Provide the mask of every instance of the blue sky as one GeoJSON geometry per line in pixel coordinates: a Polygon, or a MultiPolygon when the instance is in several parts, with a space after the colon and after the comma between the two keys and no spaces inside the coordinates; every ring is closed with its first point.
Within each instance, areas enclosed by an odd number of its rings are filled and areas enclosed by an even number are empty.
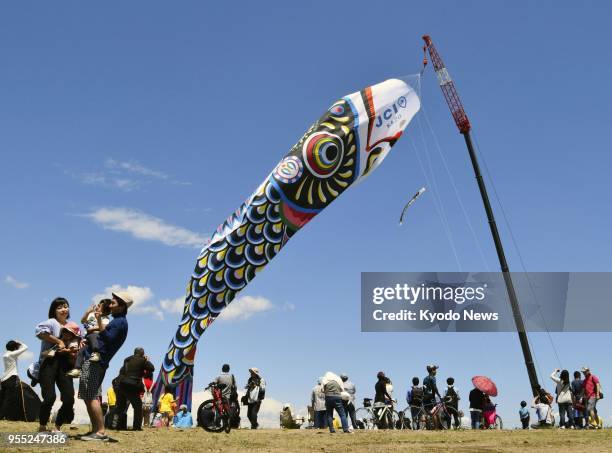
{"type": "MultiPolygon", "coordinates": [[[[158,365],[177,324],[176,299],[182,296],[202,240],[249,195],[317,117],[337,98],[388,78],[419,72],[422,58],[422,33],[431,34],[457,85],[528,271],[609,271],[611,217],[609,136],[612,89],[605,81],[610,59],[610,6],[604,2],[463,2],[365,2],[252,3],[154,2],[87,4],[80,2],[3,4],[0,16],[0,158],[1,202],[4,214],[0,223],[2,324],[4,339],[20,338],[37,351],[33,328],[46,316],[49,301],[60,294],[70,299],[76,319],[94,297],[114,285],[139,291],[141,302],[130,316],[130,335],[110,371],[115,374],[121,358],[141,344],[158,365]]],[[[230,362],[242,384],[250,366],[258,366],[269,382],[270,397],[304,406],[315,379],[329,369],[350,374],[358,386],[358,398],[372,395],[376,372],[383,368],[393,380],[401,399],[412,375],[424,377],[426,363],[439,363],[441,377],[452,375],[465,395],[473,374],[489,374],[500,386],[500,413],[514,423],[519,401],[530,395],[516,334],[360,333],[360,271],[481,271],[499,268],[462,137],[457,133],[430,67],[422,83],[423,108],[383,165],[363,183],[351,189],[307,226],[242,294],[251,298],[235,317],[215,324],[199,343],[194,387],[200,390],[225,362],[230,362]],[[429,190],[412,206],[404,226],[396,224],[405,201],[424,184],[429,190]],[[440,198],[453,239],[449,241],[434,202],[440,198]],[[473,235],[451,183],[451,176],[474,231],[473,235]]],[[[601,347],[612,340],[610,333],[552,333],[562,363],[558,363],[547,334],[530,335],[543,382],[557,365],[573,370],[588,363],[606,386],[612,379],[612,367],[601,347]]],[[[512,270],[522,269],[497,203],[493,204],[512,270]]],[[[612,409],[606,398],[600,406],[609,424],[612,409]]]]}

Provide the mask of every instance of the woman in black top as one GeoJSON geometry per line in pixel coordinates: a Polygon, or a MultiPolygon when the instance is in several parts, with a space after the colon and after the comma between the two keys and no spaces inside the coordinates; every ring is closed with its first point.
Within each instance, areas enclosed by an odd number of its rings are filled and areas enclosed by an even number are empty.
{"type": "MultiPolygon", "coordinates": [[[[377,382],[375,385],[375,397],[374,402],[386,404],[386,401],[392,399],[388,393],[386,387],[387,383],[387,379],[384,372],[380,371],[377,375],[377,382]]],[[[392,425],[391,411],[387,409],[386,416],[381,419],[379,423],[379,429],[386,429],[392,425]]],[[[379,411],[383,409],[381,409],[374,409],[379,411]]]]}

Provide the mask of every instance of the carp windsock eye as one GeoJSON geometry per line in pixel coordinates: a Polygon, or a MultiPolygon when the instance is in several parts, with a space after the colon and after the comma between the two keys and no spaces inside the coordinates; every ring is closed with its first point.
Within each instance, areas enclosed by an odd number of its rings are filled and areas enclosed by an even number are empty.
{"type": "Polygon", "coordinates": [[[312,174],[320,178],[327,178],[334,174],[341,164],[344,152],[344,146],[342,140],[336,135],[325,132],[319,132],[309,137],[304,144],[303,149],[303,158],[306,165],[312,174]]]}

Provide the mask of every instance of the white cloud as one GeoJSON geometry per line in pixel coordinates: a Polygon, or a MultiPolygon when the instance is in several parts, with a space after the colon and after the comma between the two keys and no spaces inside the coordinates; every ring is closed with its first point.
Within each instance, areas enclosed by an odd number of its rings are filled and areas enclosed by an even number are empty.
{"type": "Polygon", "coordinates": [[[267,299],[262,297],[242,296],[229,303],[231,304],[220,313],[219,319],[226,321],[246,320],[255,314],[271,310],[275,306],[267,299]]]}
{"type": "Polygon", "coordinates": [[[296,307],[295,308],[295,304],[289,302],[285,302],[282,307],[283,310],[286,311],[294,311],[296,307]]]}
{"type": "Polygon", "coordinates": [[[4,281],[5,283],[15,288],[16,289],[23,289],[28,288],[30,284],[26,282],[21,282],[9,275],[6,275],[4,281]]]}
{"type": "Polygon", "coordinates": [[[125,162],[119,161],[112,159],[107,159],[105,163],[105,167],[111,169],[115,169],[122,170],[126,172],[132,173],[155,178],[163,180],[168,180],[169,176],[163,172],[151,169],[142,165],[137,162],[125,162]]]}
{"type": "Polygon", "coordinates": [[[76,173],[66,169],[65,168],[64,173],[84,184],[94,186],[119,189],[126,192],[139,189],[141,186],[141,182],[137,180],[123,177],[119,175],[107,174],[103,172],[90,172],[76,173]]]}
{"type": "MultiPolygon", "coordinates": [[[[180,181],[165,173],[145,166],[135,161],[120,161],[113,159],[107,159],[104,163],[104,167],[98,170],[92,171],[76,172],[66,168],[62,168],[63,173],[84,184],[101,187],[118,189],[127,192],[140,189],[147,184],[155,182],[163,182],[167,184],[184,185],[192,185],[188,182],[180,181]]],[[[58,163],[56,166],[61,167],[58,163]]]]}
{"type": "Polygon", "coordinates": [[[92,303],[98,303],[101,299],[110,298],[112,293],[121,292],[126,292],[130,294],[134,302],[129,311],[130,314],[148,314],[153,316],[160,320],[164,319],[163,313],[161,309],[154,305],[150,305],[149,301],[153,298],[154,294],[149,287],[141,287],[133,285],[123,286],[116,284],[105,288],[102,292],[92,296],[92,303]]]}
{"type": "Polygon", "coordinates": [[[88,218],[105,229],[129,233],[136,238],[146,240],[158,241],[170,246],[183,246],[197,248],[201,248],[206,240],[204,236],[186,229],[166,223],[161,219],[154,217],[133,209],[125,208],[101,208],[83,216],[88,218]]]}
{"type": "Polygon", "coordinates": [[[160,301],[160,306],[163,311],[170,313],[183,313],[185,298],[183,297],[179,297],[175,299],[164,299],[160,301]]]}

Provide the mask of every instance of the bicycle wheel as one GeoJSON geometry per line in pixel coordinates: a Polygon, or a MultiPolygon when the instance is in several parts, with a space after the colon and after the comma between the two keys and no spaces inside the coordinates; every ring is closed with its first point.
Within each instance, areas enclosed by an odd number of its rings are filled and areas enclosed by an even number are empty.
{"type": "Polygon", "coordinates": [[[398,412],[398,419],[399,417],[396,427],[396,429],[412,429],[411,422],[411,421],[407,414],[410,414],[410,408],[408,407],[402,411],[398,412]]]}
{"type": "Polygon", "coordinates": [[[422,413],[421,424],[421,429],[430,430],[435,430],[436,426],[435,425],[435,418],[431,413],[429,410],[424,409],[422,413]]]}
{"type": "Polygon", "coordinates": [[[496,415],[495,418],[495,429],[499,429],[499,430],[503,429],[503,423],[501,417],[498,415],[496,415]]]}
{"type": "Polygon", "coordinates": [[[399,413],[395,410],[391,410],[391,414],[390,412],[392,422],[390,428],[393,429],[403,429],[403,428],[400,424],[400,417],[399,413]]]}
{"type": "Polygon", "coordinates": [[[374,409],[374,416],[375,424],[376,428],[381,429],[394,429],[393,420],[392,410],[388,407],[384,406],[386,407],[381,407],[374,409]]]}
{"type": "Polygon", "coordinates": [[[214,399],[210,399],[205,401],[200,405],[198,409],[197,418],[198,426],[200,426],[205,430],[211,432],[222,432],[224,428],[221,415],[219,414],[218,410],[214,404],[214,399]]]}
{"type": "Polygon", "coordinates": [[[374,423],[373,416],[371,412],[368,408],[363,407],[356,410],[356,417],[358,425],[361,425],[359,429],[374,429],[374,423]]]}
{"type": "Polygon", "coordinates": [[[421,430],[426,429],[425,426],[425,420],[424,411],[422,407],[421,407],[417,413],[412,417],[412,429],[415,430],[421,430]]]}

